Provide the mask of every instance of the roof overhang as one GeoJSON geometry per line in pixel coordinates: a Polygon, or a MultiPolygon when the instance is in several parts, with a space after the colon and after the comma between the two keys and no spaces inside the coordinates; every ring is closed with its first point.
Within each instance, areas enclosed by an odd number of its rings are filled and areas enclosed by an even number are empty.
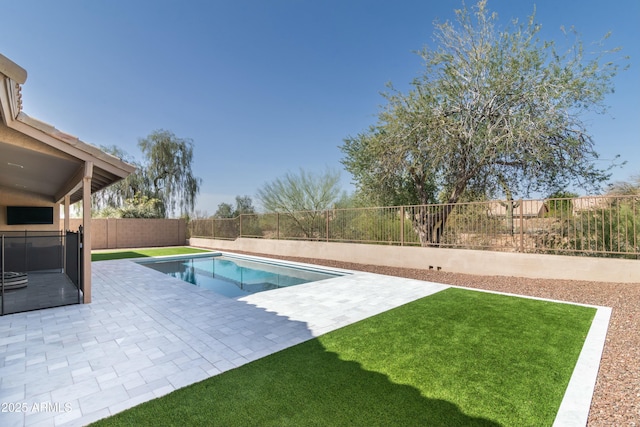
{"type": "Polygon", "coordinates": [[[22,113],[21,85],[26,81],[26,71],[0,53],[0,189],[33,193],[57,203],[69,195],[71,204],[83,198],[82,184],[84,178],[91,177],[91,194],[96,192],[126,177],[134,171],[135,167],[73,136],[63,132],[48,124],[22,113]]]}

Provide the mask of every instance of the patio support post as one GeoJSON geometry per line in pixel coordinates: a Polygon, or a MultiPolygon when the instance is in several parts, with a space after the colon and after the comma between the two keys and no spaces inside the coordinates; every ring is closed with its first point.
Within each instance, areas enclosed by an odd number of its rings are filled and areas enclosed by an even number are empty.
{"type": "Polygon", "coordinates": [[[69,231],[70,225],[69,221],[70,209],[69,210],[70,202],[70,196],[68,193],[64,198],[63,204],[64,208],[64,219],[63,228],[61,234],[61,238],[63,242],[63,246],[64,250],[62,251],[63,263],[63,271],[68,275],[67,266],[67,243],[68,245],[67,231],[69,231]]]}
{"type": "Polygon", "coordinates": [[[64,198],[64,226],[63,231],[65,232],[69,230],[70,226],[69,218],[70,216],[70,196],[68,193],[64,198]]]}
{"type": "Polygon", "coordinates": [[[85,168],[83,180],[83,197],[82,201],[83,219],[83,243],[82,247],[83,263],[82,276],[83,286],[83,303],[87,304],[91,302],[91,185],[93,169],[93,162],[85,162],[85,168]]]}

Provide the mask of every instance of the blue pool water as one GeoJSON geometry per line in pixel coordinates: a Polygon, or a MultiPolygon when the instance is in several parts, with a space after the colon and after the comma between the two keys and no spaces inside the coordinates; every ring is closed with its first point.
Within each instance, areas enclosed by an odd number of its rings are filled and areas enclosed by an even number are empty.
{"type": "Polygon", "coordinates": [[[257,261],[240,257],[218,255],[214,256],[150,261],[145,260],[138,262],[143,265],[200,287],[208,289],[229,297],[236,297],[253,293],[337,277],[343,274],[297,267],[277,263],[257,261]]]}

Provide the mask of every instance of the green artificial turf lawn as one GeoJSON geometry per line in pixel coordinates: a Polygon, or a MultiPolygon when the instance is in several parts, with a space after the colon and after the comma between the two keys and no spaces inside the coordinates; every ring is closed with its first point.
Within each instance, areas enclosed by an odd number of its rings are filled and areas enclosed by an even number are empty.
{"type": "Polygon", "coordinates": [[[179,255],[196,253],[209,252],[210,251],[186,247],[165,247],[161,248],[141,249],[103,252],[93,252],[91,257],[92,261],[98,261],[119,259],[161,256],[179,255]]]}
{"type": "Polygon", "coordinates": [[[196,426],[209,425],[232,426],[499,426],[535,426],[552,424],[595,312],[592,308],[450,288],[443,291],[284,350],[138,406],[97,423],[98,426],[196,426]]]}

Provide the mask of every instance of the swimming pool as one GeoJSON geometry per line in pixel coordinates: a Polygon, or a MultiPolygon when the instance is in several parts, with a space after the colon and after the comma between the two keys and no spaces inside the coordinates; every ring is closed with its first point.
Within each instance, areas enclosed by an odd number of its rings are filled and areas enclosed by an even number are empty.
{"type": "Polygon", "coordinates": [[[203,256],[192,256],[180,258],[145,260],[137,261],[142,265],[172,276],[194,285],[214,291],[228,297],[236,297],[269,290],[338,277],[346,273],[316,269],[270,261],[254,259],[226,254],[214,254],[203,256]]]}

